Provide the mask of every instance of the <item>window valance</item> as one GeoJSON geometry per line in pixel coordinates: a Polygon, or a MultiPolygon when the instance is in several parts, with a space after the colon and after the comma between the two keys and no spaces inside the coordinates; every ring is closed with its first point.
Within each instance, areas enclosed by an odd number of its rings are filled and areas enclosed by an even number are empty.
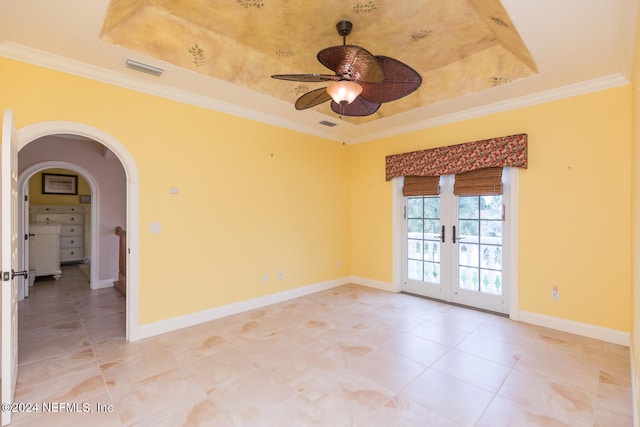
{"type": "Polygon", "coordinates": [[[462,173],[478,169],[493,167],[514,167],[527,168],[527,133],[507,136],[418,151],[386,156],[386,181],[401,176],[436,176],[462,173]]]}

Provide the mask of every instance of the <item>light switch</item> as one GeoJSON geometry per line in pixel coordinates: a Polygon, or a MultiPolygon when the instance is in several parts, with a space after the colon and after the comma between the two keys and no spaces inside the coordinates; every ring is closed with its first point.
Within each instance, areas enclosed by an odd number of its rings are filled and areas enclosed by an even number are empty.
{"type": "Polygon", "coordinates": [[[176,187],[170,187],[169,192],[171,193],[169,194],[175,195],[179,194],[179,189],[176,187]]]}
{"type": "Polygon", "coordinates": [[[161,223],[154,222],[149,224],[149,232],[152,233],[156,234],[157,233],[161,233],[162,229],[161,223]]]}

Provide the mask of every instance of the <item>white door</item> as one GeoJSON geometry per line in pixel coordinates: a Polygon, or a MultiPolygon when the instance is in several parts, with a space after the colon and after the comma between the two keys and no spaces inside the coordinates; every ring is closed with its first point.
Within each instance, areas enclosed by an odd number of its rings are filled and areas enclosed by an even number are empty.
{"type": "Polygon", "coordinates": [[[404,198],[405,206],[403,268],[402,291],[459,304],[509,314],[509,284],[503,268],[509,246],[503,237],[507,228],[504,205],[509,201],[504,195],[494,196],[454,196],[453,191],[454,175],[440,177],[440,196],[412,196],[404,198]]]}
{"type": "MultiPolygon", "coordinates": [[[[11,423],[11,412],[3,410],[7,404],[12,404],[14,397],[18,366],[17,325],[17,294],[18,287],[23,285],[24,275],[16,275],[13,269],[17,264],[17,159],[17,149],[15,135],[15,125],[12,110],[5,110],[2,126],[2,187],[2,241],[1,245],[2,253],[2,359],[1,365],[2,381],[2,426],[11,423]]],[[[17,272],[17,274],[24,274],[24,272],[17,272]]]]}

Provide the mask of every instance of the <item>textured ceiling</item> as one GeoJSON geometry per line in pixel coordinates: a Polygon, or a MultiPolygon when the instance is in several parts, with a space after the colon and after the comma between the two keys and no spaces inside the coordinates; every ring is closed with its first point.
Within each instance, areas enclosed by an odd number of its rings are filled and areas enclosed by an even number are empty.
{"type": "MultiPolygon", "coordinates": [[[[327,0],[320,2],[269,0],[112,0],[109,4],[100,36],[103,41],[127,48],[196,72],[281,99],[293,103],[300,95],[327,84],[280,81],[269,78],[273,74],[310,73],[329,73],[316,59],[316,52],[327,47],[342,44],[343,40],[336,30],[336,22],[346,19],[355,25],[346,43],[361,46],[375,55],[390,56],[414,68],[423,77],[423,84],[417,91],[399,100],[384,104],[375,114],[361,118],[344,118],[354,123],[366,122],[526,78],[537,73],[536,64],[499,0],[445,0],[362,1],[327,0]]],[[[328,102],[314,108],[332,116],[328,102]]]]}

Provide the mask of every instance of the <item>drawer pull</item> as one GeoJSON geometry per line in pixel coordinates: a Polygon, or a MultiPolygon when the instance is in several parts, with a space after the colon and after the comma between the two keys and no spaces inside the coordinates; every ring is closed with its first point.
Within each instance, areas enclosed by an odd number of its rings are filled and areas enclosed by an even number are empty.
{"type": "Polygon", "coordinates": [[[71,221],[75,221],[76,219],[73,217],[70,218],[71,221]]]}
{"type": "Polygon", "coordinates": [[[72,228],[71,230],[70,228],[70,232],[74,232],[76,230],[72,228]]]}
{"type": "Polygon", "coordinates": [[[70,243],[73,244],[76,242],[73,240],[71,240],[70,243]]]}

